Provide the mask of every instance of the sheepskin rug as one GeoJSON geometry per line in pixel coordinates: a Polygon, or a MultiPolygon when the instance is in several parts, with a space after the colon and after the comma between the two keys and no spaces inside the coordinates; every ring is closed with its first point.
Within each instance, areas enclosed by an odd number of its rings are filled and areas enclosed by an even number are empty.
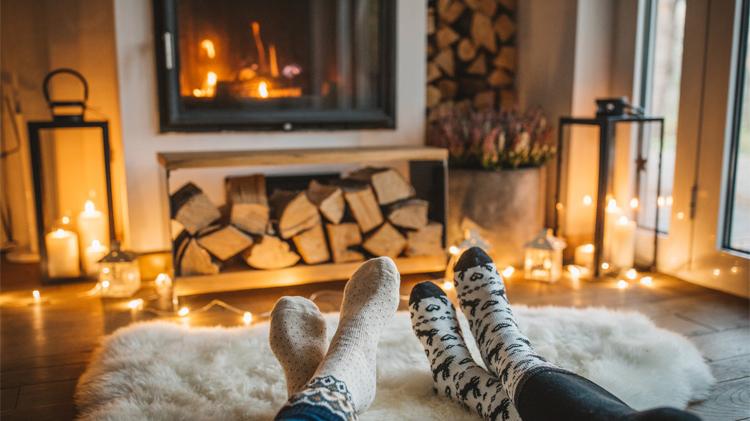
{"type": "MultiPolygon", "coordinates": [[[[268,345],[268,323],[246,328],[189,328],[166,322],[149,322],[122,328],[106,339],[79,381],[76,398],[82,420],[270,420],[287,399],[283,372],[268,345]]],[[[541,354],[558,365],[583,375],[604,387],[637,409],[668,405],[682,408],[689,402],[705,397],[714,380],[700,353],[685,337],[657,327],[642,314],[601,309],[577,309],[552,307],[532,308],[517,306],[515,310],[521,328],[526,332],[541,354]]],[[[378,390],[375,402],[360,418],[364,420],[475,420],[480,419],[446,399],[433,394],[429,367],[420,344],[412,332],[408,313],[397,313],[380,340],[377,361],[378,390]]],[[[327,316],[329,340],[336,330],[337,314],[327,316]]],[[[476,359],[478,354],[463,319],[463,328],[476,359]]]]}

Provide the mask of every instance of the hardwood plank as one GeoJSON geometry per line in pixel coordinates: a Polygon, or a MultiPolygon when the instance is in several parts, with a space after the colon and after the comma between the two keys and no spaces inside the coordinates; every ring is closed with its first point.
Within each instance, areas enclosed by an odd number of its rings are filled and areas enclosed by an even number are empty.
{"type": "Polygon", "coordinates": [[[174,152],[157,153],[158,160],[163,167],[170,170],[182,168],[227,167],[238,166],[256,166],[353,163],[373,164],[392,161],[443,161],[447,159],[447,149],[432,147],[359,147],[353,148],[288,149],[284,150],[266,150],[258,151],[250,150],[228,151],[174,152]]]}
{"type": "Polygon", "coordinates": [[[702,352],[705,357],[712,361],[724,359],[739,355],[750,353],[750,329],[744,328],[739,328],[695,336],[690,338],[702,352]]]}
{"type": "Polygon", "coordinates": [[[1,374],[2,378],[2,387],[13,387],[66,380],[76,380],[85,370],[86,364],[83,363],[79,364],[73,364],[44,367],[37,367],[24,369],[3,371],[1,374]]]}
{"type": "Polygon", "coordinates": [[[18,399],[17,408],[28,408],[49,405],[68,403],[72,402],[72,397],[74,393],[77,381],[75,380],[67,380],[63,381],[52,382],[23,386],[20,389],[18,399]]]}
{"type": "Polygon", "coordinates": [[[74,404],[72,402],[51,405],[37,406],[33,407],[16,409],[7,411],[1,411],[0,418],[4,421],[49,421],[74,420],[76,412],[74,404]]]}
{"type": "Polygon", "coordinates": [[[0,391],[0,410],[6,410],[15,408],[17,403],[19,391],[19,387],[15,387],[9,388],[3,387],[0,391]]]}
{"type": "Polygon", "coordinates": [[[716,378],[717,382],[720,382],[739,379],[745,377],[750,377],[750,354],[744,354],[720,360],[714,361],[709,364],[713,373],[716,378]]]}
{"type": "Polygon", "coordinates": [[[709,398],[704,401],[689,407],[689,411],[693,412],[700,416],[704,421],[715,421],[738,420],[747,417],[750,412],[750,377],[730,381],[717,384],[709,398]]]}

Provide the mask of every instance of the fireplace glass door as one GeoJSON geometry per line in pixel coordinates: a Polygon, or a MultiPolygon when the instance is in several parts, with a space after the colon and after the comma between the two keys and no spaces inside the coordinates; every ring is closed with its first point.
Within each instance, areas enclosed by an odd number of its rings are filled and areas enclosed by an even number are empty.
{"type": "Polygon", "coordinates": [[[393,0],[155,0],[157,66],[159,71],[161,124],[162,131],[210,131],[247,129],[268,130],[287,130],[317,128],[394,128],[395,92],[394,57],[395,5],[393,0]]]}

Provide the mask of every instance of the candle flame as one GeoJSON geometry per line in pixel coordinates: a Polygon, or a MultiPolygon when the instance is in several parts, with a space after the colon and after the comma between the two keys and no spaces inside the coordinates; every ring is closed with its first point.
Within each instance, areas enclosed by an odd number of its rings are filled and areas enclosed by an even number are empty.
{"type": "Polygon", "coordinates": [[[86,200],[86,201],[84,204],[84,212],[88,214],[95,212],[96,210],[95,204],[90,200],[86,200]]]}
{"type": "Polygon", "coordinates": [[[584,206],[591,206],[593,202],[593,200],[592,196],[588,195],[585,195],[582,200],[584,206]]]}
{"type": "Polygon", "coordinates": [[[615,199],[614,198],[610,198],[608,201],[607,208],[608,211],[613,211],[617,210],[617,203],[615,199]]]}
{"type": "Polygon", "coordinates": [[[69,216],[63,216],[61,219],[62,224],[67,225],[71,223],[71,220],[69,216]]]}
{"type": "Polygon", "coordinates": [[[131,310],[136,310],[142,308],[143,304],[143,299],[136,299],[129,301],[127,305],[131,310]]]}
{"type": "Polygon", "coordinates": [[[583,251],[587,253],[593,253],[594,251],[594,245],[589,243],[590,244],[585,244],[581,246],[583,251]]]}
{"type": "Polygon", "coordinates": [[[637,209],[639,206],[639,199],[637,198],[632,198],[629,203],[631,209],[637,209]]]}
{"type": "Polygon", "coordinates": [[[623,215],[618,218],[617,223],[619,225],[627,225],[630,221],[628,217],[623,215]]]}

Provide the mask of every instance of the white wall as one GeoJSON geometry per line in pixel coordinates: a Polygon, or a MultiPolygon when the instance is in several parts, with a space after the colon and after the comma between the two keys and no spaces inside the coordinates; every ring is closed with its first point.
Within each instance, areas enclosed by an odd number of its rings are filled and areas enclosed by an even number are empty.
{"type": "Polygon", "coordinates": [[[129,227],[126,231],[126,241],[131,248],[140,251],[165,249],[169,246],[163,196],[156,153],[163,151],[182,151],[301,148],[403,145],[418,145],[424,142],[426,10],[426,1],[398,0],[397,75],[397,130],[327,131],[285,133],[273,132],[250,132],[189,134],[183,133],[159,134],[151,0],[115,0],[115,33],[118,64],[121,117],[127,187],[127,209],[129,227]]]}

